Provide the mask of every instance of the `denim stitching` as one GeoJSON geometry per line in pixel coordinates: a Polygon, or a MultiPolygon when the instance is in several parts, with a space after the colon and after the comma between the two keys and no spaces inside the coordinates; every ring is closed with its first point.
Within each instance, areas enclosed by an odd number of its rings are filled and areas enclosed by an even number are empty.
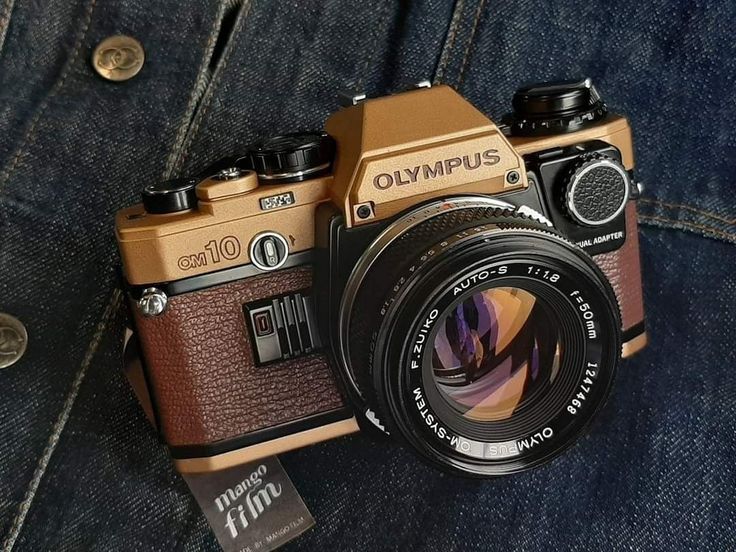
{"type": "Polygon", "coordinates": [[[470,34],[468,38],[460,70],[457,81],[456,88],[461,86],[464,76],[465,71],[469,58],[477,28],[486,0],[480,0],[475,14],[473,23],[470,34]]]}
{"type": "MultiPolygon", "coordinates": [[[[214,93],[217,88],[220,79],[224,73],[230,59],[236,43],[236,41],[231,38],[228,43],[220,61],[213,74],[207,89],[202,96],[202,100],[191,126],[178,153],[178,157],[173,165],[172,172],[178,171],[181,167],[184,161],[185,156],[193,140],[196,136],[214,97],[214,93]]],[[[245,0],[232,31],[231,37],[235,36],[241,31],[250,12],[254,0],[245,0]]]]}
{"type": "Polygon", "coordinates": [[[736,235],[710,226],[660,216],[648,215],[643,215],[639,214],[638,218],[645,223],[649,221],[659,222],[663,226],[675,229],[684,229],[680,227],[687,229],[693,229],[701,231],[723,239],[729,242],[736,243],[736,235]]]}
{"type": "Polygon", "coordinates": [[[5,0],[0,8],[0,53],[1,53],[10,24],[11,17],[14,6],[15,0],[5,0]]]}
{"type": "Polygon", "coordinates": [[[640,198],[640,202],[662,206],[671,209],[678,209],[678,208],[690,211],[725,223],[732,226],[736,226],[736,219],[729,219],[712,212],[690,206],[685,204],[671,203],[655,199],[644,198],[640,198]]]}
{"type": "Polygon", "coordinates": [[[207,84],[210,78],[209,70],[208,66],[216,43],[224,15],[235,2],[224,2],[220,7],[213,25],[203,58],[199,68],[196,82],[193,90],[185,113],[174,143],[172,150],[169,155],[164,169],[163,180],[171,178],[176,163],[181,152],[186,139],[188,131],[197,107],[207,89],[207,84]]]}
{"type": "Polygon", "coordinates": [[[461,20],[461,16],[463,9],[464,0],[458,0],[451,20],[446,41],[441,54],[437,69],[435,72],[434,83],[439,84],[444,76],[444,72],[449,62],[450,55],[454,48],[454,44],[461,20]]]}
{"type": "Polygon", "coordinates": [[[11,551],[23,527],[24,522],[41,482],[67,422],[90,364],[98,348],[109,322],[120,306],[122,294],[119,289],[115,289],[89,344],[87,350],[57,419],[53,426],[45,448],[38,461],[37,466],[6,538],[3,544],[3,550],[7,552],[11,551]]]}
{"type": "Polygon", "coordinates": [[[60,79],[56,81],[50,92],[44,99],[33,119],[29,128],[18,147],[13,159],[0,175],[0,188],[6,183],[17,166],[28,147],[32,146],[36,138],[36,128],[48,106],[50,102],[60,91],[63,87],[70,73],[70,69],[74,66],[79,56],[85,38],[90,26],[92,16],[97,0],[91,0],[85,11],[84,21],[77,36],[71,56],[66,64],[64,65],[60,79]]]}

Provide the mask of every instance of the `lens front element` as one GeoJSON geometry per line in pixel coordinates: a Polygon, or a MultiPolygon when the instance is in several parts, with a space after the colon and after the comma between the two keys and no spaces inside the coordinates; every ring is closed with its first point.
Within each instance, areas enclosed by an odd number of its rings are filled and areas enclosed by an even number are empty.
{"type": "Polygon", "coordinates": [[[497,287],[478,292],[456,304],[440,324],[435,338],[432,360],[434,381],[446,402],[465,418],[478,421],[495,421],[509,418],[555,380],[560,366],[561,343],[558,329],[560,325],[547,305],[531,293],[522,289],[509,287],[497,287]]]}

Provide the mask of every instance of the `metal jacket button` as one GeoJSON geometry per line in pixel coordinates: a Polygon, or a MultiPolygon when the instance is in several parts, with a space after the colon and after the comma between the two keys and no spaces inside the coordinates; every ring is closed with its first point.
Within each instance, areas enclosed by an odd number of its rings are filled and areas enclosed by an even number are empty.
{"type": "Polygon", "coordinates": [[[117,35],[105,39],[97,45],[93,52],[92,59],[92,64],[96,72],[104,78],[113,81],[125,81],[135,76],[141,69],[144,63],[145,55],[142,45],[139,41],[129,36],[117,35]]]}
{"type": "Polygon", "coordinates": [[[0,369],[8,367],[17,362],[23,355],[26,349],[28,338],[26,330],[23,324],[16,318],[4,313],[0,313],[0,369]]]}

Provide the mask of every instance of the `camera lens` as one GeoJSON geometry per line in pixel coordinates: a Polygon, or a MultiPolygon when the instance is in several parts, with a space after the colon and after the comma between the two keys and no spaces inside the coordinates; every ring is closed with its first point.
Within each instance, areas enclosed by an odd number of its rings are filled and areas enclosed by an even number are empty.
{"type": "Polygon", "coordinates": [[[411,445],[424,459],[451,472],[482,477],[501,475],[533,467],[559,454],[573,443],[606,400],[620,356],[620,318],[613,290],[591,257],[553,231],[538,215],[489,198],[452,198],[423,206],[395,221],[374,241],[352,271],[340,304],[337,350],[356,399],[365,409],[375,413],[390,434],[411,445]]]}
{"type": "Polygon", "coordinates": [[[449,312],[437,325],[438,329],[433,341],[432,372],[434,382],[441,396],[454,411],[465,418],[482,422],[504,420],[533,401],[537,395],[553,384],[559,372],[562,344],[558,328],[560,324],[550,307],[541,299],[529,292],[516,287],[495,287],[479,291],[451,306],[449,312]]]}

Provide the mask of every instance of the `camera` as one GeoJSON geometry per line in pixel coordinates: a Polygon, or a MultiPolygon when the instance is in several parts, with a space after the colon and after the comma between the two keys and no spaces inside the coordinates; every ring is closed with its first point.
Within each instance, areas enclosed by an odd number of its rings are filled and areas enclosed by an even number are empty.
{"type": "Polygon", "coordinates": [[[203,176],[152,183],[142,190],[142,203],[117,212],[116,229],[125,287],[154,422],[179,471],[186,473],[214,471],[365,429],[401,442],[435,467],[463,476],[492,477],[534,467],[560,454],[580,436],[607,398],[621,357],[630,356],[646,345],[636,209],[639,185],[635,182],[631,130],[625,117],[610,112],[590,79],[527,85],[514,93],[511,112],[496,124],[447,85],[423,86],[379,98],[351,97],[328,119],[324,130],[269,137],[212,166],[203,176]]]}

